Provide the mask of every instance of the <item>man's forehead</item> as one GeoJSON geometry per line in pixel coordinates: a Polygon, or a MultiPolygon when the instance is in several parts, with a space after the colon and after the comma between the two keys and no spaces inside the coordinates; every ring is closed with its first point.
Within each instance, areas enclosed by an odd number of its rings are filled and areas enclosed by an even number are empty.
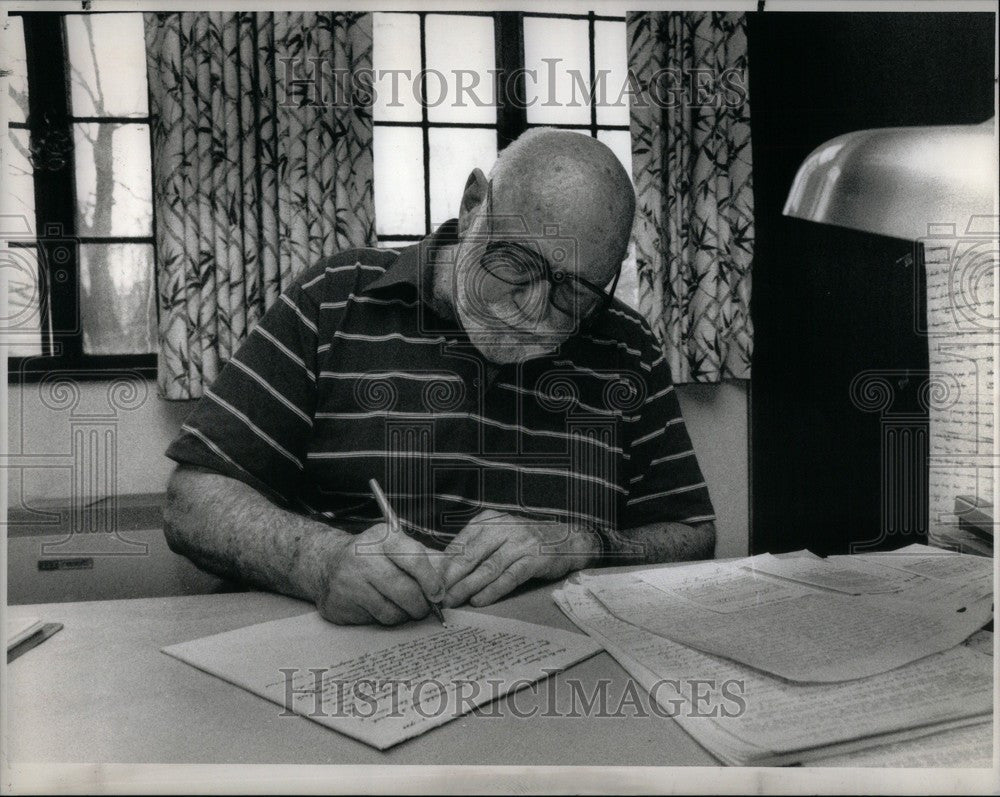
{"type": "Polygon", "coordinates": [[[535,207],[515,212],[496,206],[486,209],[490,216],[487,220],[488,226],[484,232],[490,241],[508,240],[537,249],[550,265],[598,281],[605,279],[610,280],[618,263],[614,262],[616,243],[614,233],[606,226],[598,226],[566,209],[536,203],[535,207]]]}

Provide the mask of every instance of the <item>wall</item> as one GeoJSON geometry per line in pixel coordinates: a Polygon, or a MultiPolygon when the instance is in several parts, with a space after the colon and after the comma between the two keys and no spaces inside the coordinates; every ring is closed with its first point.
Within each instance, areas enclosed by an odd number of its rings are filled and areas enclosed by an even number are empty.
{"type": "Polygon", "coordinates": [[[749,551],[749,473],[748,386],[746,382],[728,382],[717,385],[682,385],[677,388],[683,414],[717,514],[717,558],[747,556],[749,551]]]}
{"type": "MultiPolygon", "coordinates": [[[[10,385],[8,395],[9,450],[11,455],[29,454],[32,467],[23,471],[23,486],[16,468],[9,473],[10,505],[15,508],[22,494],[28,506],[40,506],[47,502],[65,502],[74,493],[74,464],[71,454],[73,430],[96,429],[110,433],[116,442],[117,461],[116,474],[117,494],[162,493],[172,465],[162,454],[190,409],[188,404],[162,401],[155,396],[155,384],[147,382],[141,383],[145,390],[133,395],[116,396],[112,382],[77,382],[75,396],[57,393],[52,384],[10,385]]],[[[92,463],[86,470],[96,470],[92,463]]]]}
{"type": "MultiPolygon", "coordinates": [[[[34,466],[24,472],[23,485],[16,469],[10,472],[10,506],[15,507],[23,494],[25,505],[36,508],[51,502],[65,502],[73,494],[73,460],[69,455],[73,428],[83,425],[113,429],[118,451],[117,482],[119,495],[162,492],[173,464],[162,455],[191,407],[185,403],[160,401],[151,382],[145,394],[115,398],[111,382],[76,383],[80,396],[65,398],[61,404],[53,401],[54,390],[37,385],[9,386],[9,437],[11,454],[31,453],[34,466]]],[[[717,512],[719,539],[716,556],[745,556],[748,549],[748,464],[747,395],[745,383],[729,383],[718,386],[690,385],[678,387],[682,409],[717,512]]]]}

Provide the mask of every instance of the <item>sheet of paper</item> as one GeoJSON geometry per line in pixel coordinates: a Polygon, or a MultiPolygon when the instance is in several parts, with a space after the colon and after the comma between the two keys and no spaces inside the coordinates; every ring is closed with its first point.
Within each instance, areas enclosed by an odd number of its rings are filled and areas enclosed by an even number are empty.
{"type": "Polygon", "coordinates": [[[993,564],[992,559],[931,548],[924,551],[901,550],[892,552],[865,554],[843,558],[854,560],[853,566],[877,566],[911,576],[920,576],[907,582],[898,597],[923,606],[935,605],[957,609],[964,603],[993,597],[993,564]]]}
{"type": "Polygon", "coordinates": [[[384,750],[595,654],[601,647],[585,636],[548,627],[466,611],[449,610],[444,628],[433,618],[396,627],[334,626],[315,613],[263,623],[163,648],[166,653],[328,727],[384,750]]]}
{"type": "Polygon", "coordinates": [[[888,567],[870,560],[861,560],[856,556],[832,556],[825,559],[781,559],[770,556],[754,557],[753,567],[760,572],[790,580],[850,595],[897,593],[905,589],[908,585],[922,577],[916,574],[888,567]]]}
{"type": "Polygon", "coordinates": [[[964,581],[971,579],[987,578],[992,581],[993,562],[991,558],[940,550],[924,554],[891,552],[879,555],[879,561],[887,566],[931,578],[964,581]]]}
{"type": "Polygon", "coordinates": [[[8,618],[6,622],[6,644],[7,650],[9,650],[31,635],[35,633],[43,627],[43,621],[36,617],[24,617],[22,618],[8,618]]]}
{"type": "Polygon", "coordinates": [[[968,603],[953,611],[891,600],[886,596],[850,596],[810,589],[801,597],[774,601],[763,607],[753,606],[733,611],[714,611],[687,600],[678,593],[655,587],[637,577],[630,583],[590,587],[598,599],[617,618],[698,650],[720,656],[796,682],[840,682],[875,675],[956,646],[989,621],[992,614],[991,602],[968,603]]]}
{"type": "Polygon", "coordinates": [[[811,765],[822,767],[900,767],[987,768],[992,766],[994,745],[992,721],[924,736],[916,739],[884,745],[853,753],[813,761],[811,765]]]}
{"type": "Polygon", "coordinates": [[[875,552],[868,554],[860,554],[866,556],[889,556],[903,554],[922,554],[941,553],[941,549],[930,545],[919,543],[912,543],[891,551],[875,552]]]}
{"type": "MultiPolygon", "coordinates": [[[[734,563],[709,561],[685,566],[647,570],[635,574],[639,580],[702,608],[715,612],[734,612],[765,607],[777,603],[804,597],[812,592],[807,588],[770,577],[734,563]]],[[[775,560],[776,561],[809,562],[809,559],[775,560]]],[[[757,561],[755,557],[749,560],[740,560],[747,562],[757,561]]]]}
{"type": "MultiPolygon", "coordinates": [[[[776,554],[772,555],[780,559],[809,559],[818,560],[822,558],[816,554],[806,549],[802,549],[797,551],[776,554]]],[[[767,554],[768,556],[772,556],[771,554],[767,554]]]]}
{"type": "Polygon", "coordinates": [[[884,734],[913,735],[959,723],[980,722],[992,709],[992,662],[964,645],[890,672],[851,682],[829,685],[807,685],[790,683],[682,645],[614,618],[587,590],[585,579],[581,585],[568,585],[559,591],[573,619],[599,640],[628,669],[633,661],[653,673],[660,681],[687,684],[697,681],[716,684],[717,699],[723,684],[737,685],[746,707],[742,714],[700,721],[691,729],[691,719],[680,711],[676,720],[711,750],[721,747],[742,762],[766,760],[768,754],[790,760],[807,760],[820,754],[817,749],[836,744],[877,745],[884,734]]]}

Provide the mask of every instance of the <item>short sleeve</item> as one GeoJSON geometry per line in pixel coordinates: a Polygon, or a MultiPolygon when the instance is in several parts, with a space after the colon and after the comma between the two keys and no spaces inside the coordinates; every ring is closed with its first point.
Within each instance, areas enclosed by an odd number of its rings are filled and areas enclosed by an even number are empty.
{"type": "Polygon", "coordinates": [[[629,425],[629,467],[628,491],[620,529],[632,528],[659,522],[678,522],[692,525],[713,520],[715,516],[709,493],[683,419],[677,394],[672,381],[670,369],[657,341],[650,332],[639,364],[645,375],[646,395],[638,416],[629,425]]]}
{"type": "Polygon", "coordinates": [[[316,396],[317,324],[318,304],[303,287],[307,280],[313,284],[322,279],[311,268],[272,305],[196,406],[165,454],[178,463],[200,466],[245,482],[272,498],[288,503],[301,476],[312,428],[316,396]]]}

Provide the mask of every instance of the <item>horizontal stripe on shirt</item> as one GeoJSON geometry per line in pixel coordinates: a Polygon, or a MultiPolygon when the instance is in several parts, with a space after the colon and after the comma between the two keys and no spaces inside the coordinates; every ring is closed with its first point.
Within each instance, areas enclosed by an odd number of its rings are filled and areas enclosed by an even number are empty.
{"type": "Polygon", "coordinates": [[[364,264],[359,261],[353,264],[334,267],[326,267],[322,273],[302,284],[303,289],[311,288],[321,281],[333,274],[348,272],[355,272],[360,269],[373,271],[380,274],[386,270],[382,267],[364,264]]]}
{"type": "Polygon", "coordinates": [[[506,469],[531,474],[560,476],[569,479],[591,481],[622,493],[628,492],[624,487],[590,475],[571,471],[539,467],[498,460],[491,460],[458,452],[428,452],[412,451],[358,450],[338,452],[311,452],[307,455],[309,460],[350,459],[403,459],[407,458],[434,459],[466,462],[488,468],[506,469]]]}
{"type": "Polygon", "coordinates": [[[632,505],[658,498],[665,497],[706,487],[704,481],[697,484],[687,485],[669,490],[653,493],[634,498],[629,498],[627,504],[632,505]]]}
{"type": "Polygon", "coordinates": [[[515,424],[504,423],[475,413],[425,412],[369,411],[371,412],[318,412],[315,416],[317,420],[359,420],[375,418],[384,419],[396,418],[414,420],[451,419],[464,419],[483,425],[515,432],[524,435],[545,437],[601,447],[626,459],[631,456],[620,447],[591,437],[565,432],[531,428],[515,424]]]}

